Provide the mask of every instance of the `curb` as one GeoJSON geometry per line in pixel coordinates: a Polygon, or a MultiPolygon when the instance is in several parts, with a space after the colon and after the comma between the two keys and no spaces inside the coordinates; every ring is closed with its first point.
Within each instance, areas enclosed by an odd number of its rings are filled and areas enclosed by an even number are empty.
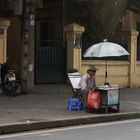
{"type": "Polygon", "coordinates": [[[122,120],[135,119],[140,118],[140,113],[130,112],[128,113],[123,113],[111,114],[107,114],[99,115],[91,117],[84,117],[69,119],[61,120],[47,121],[31,122],[13,124],[9,124],[1,125],[0,128],[0,134],[4,134],[13,133],[21,132],[35,130],[45,129],[61,127],[70,126],[85,124],[99,123],[102,122],[117,121],[122,120]]]}

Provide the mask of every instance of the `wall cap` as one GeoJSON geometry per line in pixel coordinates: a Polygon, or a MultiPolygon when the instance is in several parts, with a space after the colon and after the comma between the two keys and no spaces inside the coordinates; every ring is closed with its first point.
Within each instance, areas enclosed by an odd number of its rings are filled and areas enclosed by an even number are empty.
{"type": "Polygon", "coordinates": [[[0,20],[0,26],[3,27],[8,27],[10,25],[10,21],[9,20],[1,19],[0,20]]]}
{"type": "Polygon", "coordinates": [[[64,28],[64,31],[69,31],[80,32],[84,32],[85,31],[85,27],[75,23],[71,23],[73,24],[66,25],[64,28]]]}
{"type": "Polygon", "coordinates": [[[130,35],[137,35],[138,37],[139,33],[137,30],[129,30],[127,31],[123,31],[123,33],[125,33],[126,35],[126,33],[130,35]]]}

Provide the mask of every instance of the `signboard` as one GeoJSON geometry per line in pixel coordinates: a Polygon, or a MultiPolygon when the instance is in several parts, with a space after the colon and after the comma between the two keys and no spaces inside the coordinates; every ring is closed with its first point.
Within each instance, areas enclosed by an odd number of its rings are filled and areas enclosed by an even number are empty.
{"type": "Polygon", "coordinates": [[[108,105],[113,105],[118,104],[119,98],[118,100],[119,96],[119,90],[117,89],[110,89],[112,90],[108,90],[108,105]]]}
{"type": "Polygon", "coordinates": [[[70,77],[70,80],[73,88],[76,89],[80,89],[81,87],[80,88],[80,83],[81,77],[76,78],[74,77],[70,77]]]}

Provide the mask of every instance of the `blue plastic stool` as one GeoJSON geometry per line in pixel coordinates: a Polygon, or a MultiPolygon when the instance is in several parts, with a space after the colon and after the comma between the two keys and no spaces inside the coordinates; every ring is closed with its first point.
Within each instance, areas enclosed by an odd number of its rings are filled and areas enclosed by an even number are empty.
{"type": "Polygon", "coordinates": [[[75,109],[79,111],[81,110],[81,102],[79,98],[70,98],[68,101],[68,108],[66,108],[70,111],[75,109]]]}

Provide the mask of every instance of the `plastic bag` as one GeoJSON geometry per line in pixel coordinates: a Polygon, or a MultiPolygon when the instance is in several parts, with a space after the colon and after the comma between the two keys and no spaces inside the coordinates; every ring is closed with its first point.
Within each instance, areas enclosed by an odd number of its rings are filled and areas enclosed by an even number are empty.
{"type": "Polygon", "coordinates": [[[101,97],[99,92],[97,91],[90,90],[88,93],[87,100],[87,108],[93,109],[97,109],[96,110],[100,109],[101,97]]]}

